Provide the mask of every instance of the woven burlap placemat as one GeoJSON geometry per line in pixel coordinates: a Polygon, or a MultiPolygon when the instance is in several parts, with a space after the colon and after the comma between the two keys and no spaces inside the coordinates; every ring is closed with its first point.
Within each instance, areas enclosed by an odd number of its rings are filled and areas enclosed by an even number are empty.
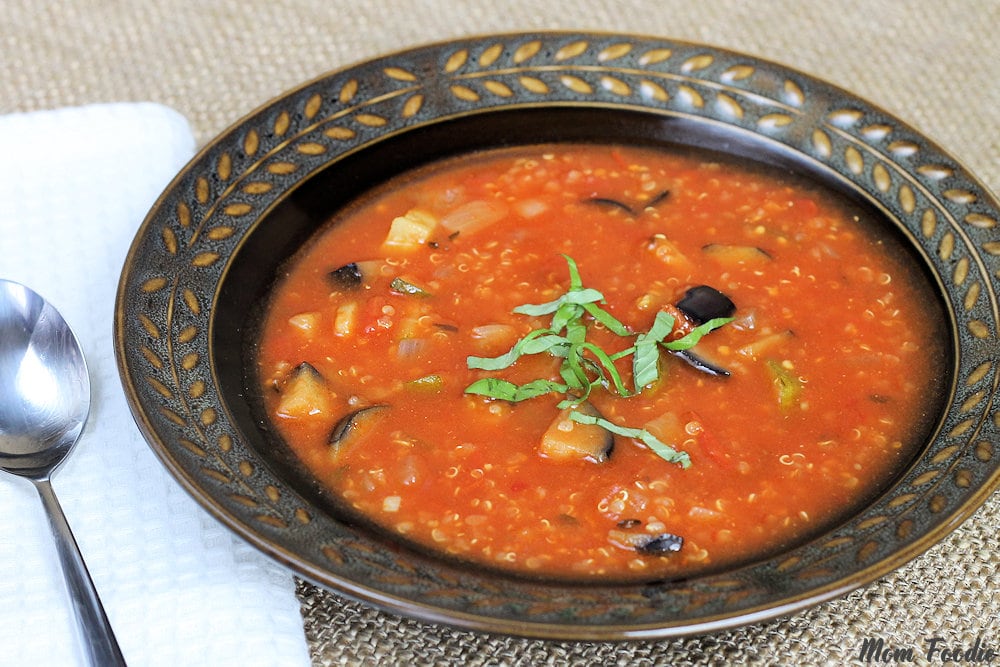
{"type": "MultiPolygon", "coordinates": [[[[419,44],[472,34],[547,29],[608,31],[654,35],[710,44],[781,62],[853,91],[920,129],[956,156],[995,192],[1000,184],[1000,89],[995,68],[1000,59],[1000,4],[994,0],[882,0],[679,1],[523,0],[499,3],[416,0],[406,3],[317,0],[256,1],[136,0],[5,0],[0,10],[0,113],[113,101],[153,101],[172,106],[188,118],[201,144],[271,97],[331,69],[419,44]]],[[[843,664],[857,661],[864,638],[882,638],[886,647],[913,648],[917,662],[927,663],[927,640],[939,636],[952,647],[971,647],[977,640],[1000,653],[1000,497],[994,496],[971,518],[938,545],[895,572],[844,597],[790,617],[704,637],[651,642],[604,643],[550,642],[475,634],[396,617],[299,582],[304,627],[315,664],[521,665],[572,664],[843,664]]]]}

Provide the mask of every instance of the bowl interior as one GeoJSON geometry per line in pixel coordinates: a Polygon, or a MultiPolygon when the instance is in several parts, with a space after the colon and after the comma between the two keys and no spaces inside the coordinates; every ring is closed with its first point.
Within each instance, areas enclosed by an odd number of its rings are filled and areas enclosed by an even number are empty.
{"type": "MultiPolygon", "coordinates": [[[[334,161],[297,186],[256,222],[236,251],[221,284],[214,308],[211,346],[221,395],[242,437],[274,471],[312,505],[344,524],[358,523],[308,473],[269,426],[256,387],[255,341],[271,287],[284,265],[340,209],[384,181],[437,160],[477,150],[529,144],[568,142],[618,143],[677,149],[698,149],[792,173],[827,189],[858,211],[884,243],[911,257],[915,279],[924,281],[930,315],[938,323],[943,361],[938,385],[926,401],[923,424],[919,424],[920,442],[930,442],[936,433],[954,381],[955,342],[948,332],[954,328],[943,290],[912,233],[860,189],[829,168],[783,145],[726,125],[638,111],[611,110],[599,107],[550,106],[521,108],[457,116],[384,137],[334,161]]],[[[873,499],[868,496],[845,510],[842,520],[873,499]]],[[[891,487],[906,465],[891,479],[886,479],[879,493],[891,487]]],[[[380,539],[397,539],[383,534],[380,539]]]]}

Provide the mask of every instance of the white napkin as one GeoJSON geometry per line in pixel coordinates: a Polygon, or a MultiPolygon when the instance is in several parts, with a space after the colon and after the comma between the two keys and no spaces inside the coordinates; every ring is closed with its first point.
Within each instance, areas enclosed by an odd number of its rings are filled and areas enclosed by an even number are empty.
{"type": "MultiPolygon", "coordinates": [[[[83,437],[65,465],[54,474],[53,485],[76,537],[127,662],[134,666],[309,665],[309,658],[291,574],[237,538],[198,506],[169,476],[143,440],[127,408],[113,356],[112,335],[113,307],[118,278],[130,241],[155,198],[192,155],[196,146],[187,121],[173,110],[154,104],[108,104],[0,117],[0,277],[24,283],[52,302],[74,329],[83,346],[92,378],[92,410],[83,437]]],[[[72,611],[40,501],[29,482],[5,475],[0,476],[0,665],[74,665],[81,661],[72,611]]]]}

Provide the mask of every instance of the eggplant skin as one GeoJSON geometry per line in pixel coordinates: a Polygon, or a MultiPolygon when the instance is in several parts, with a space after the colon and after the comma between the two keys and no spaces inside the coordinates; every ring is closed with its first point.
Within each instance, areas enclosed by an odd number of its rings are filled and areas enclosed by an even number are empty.
{"type": "Polygon", "coordinates": [[[370,428],[374,419],[382,412],[388,409],[389,405],[379,404],[361,408],[351,412],[340,419],[334,426],[327,441],[332,449],[338,449],[344,446],[354,439],[362,437],[366,428],[370,428]]]}
{"type": "Polygon", "coordinates": [[[326,277],[337,287],[343,289],[353,289],[359,287],[363,281],[363,275],[361,270],[357,263],[349,263],[328,273],[326,277]]]}
{"type": "Polygon", "coordinates": [[[293,376],[297,376],[301,373],[308,373],[320,380],[324,380],[323,375],[311,364],[309,362],[303,361],[293,369],[293,376]]]}
{"type": "Polygon", "coordinates": [[[713,376],[722,377],[728,377],[732,374],[729,370],[694,353],[691,349],[686,350],[670,351],[673,355],[683,360],[697,370],[713,376]]]}
{"type": "Polygon", "coordinates": [[[720,291],[707,285],[698,285],[687,290],[684,296],[676,304],[677,308],[694,321],[699,324],[718,318],[730,317],[735,312],[736,307],[732,300],[720,291]]]}
{"type": "Polygon", "coordinates": [[[540,452],[546,457],[556,461],[587,460],[597,463],[602,463],[608,460],[614,448],[614,435],[601,426],[594,424],[585,424],[572,421],[569,416],[573,410],[592,416],[601,417],[600,413],[589,402],[585,401],[580,404],[560,411],[543,435],[540,445],[540,452]]]}
{"type": "Polygon", "coordinates": [[[670,553],[679,552],[683,545],[683,538],[671,533],[663,533],[656,535],[652,535],[636,541],[635,546],[636,552],[645,555],[666,555],[670,553]]]}

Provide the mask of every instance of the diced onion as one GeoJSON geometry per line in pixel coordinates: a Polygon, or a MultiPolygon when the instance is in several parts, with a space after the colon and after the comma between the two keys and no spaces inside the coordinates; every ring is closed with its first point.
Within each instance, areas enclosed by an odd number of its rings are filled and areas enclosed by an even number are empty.
{"type": "Polygon", "coordinates": [[[454,233],[470,234],[485,228],[504,218],[508,213],[508,207],[504,202],[489,200],[474,200],[460,206],[443,217],[440,221],[441,226],[448,231],[454,233]]]}
{"type": "Polygon", "coordinates": [[[536,217],[544,213],[549,209],[548,204],[543,201],[535,199],[530,199],[519,201],[514,205],[516,213],[524,218],[528,219],[536,217]]]}
{"type": "Polygon", "coordinates": [[[405,338],[399,341],[396,354],[398,358],[410,358],[416,356],[426,347],[427,343],[426,339],[418,338],[405,338]]]}
{"type": "Polygon", "coordinates": [[[438,223],[437,219],[432,214],[419,209],[411,209],[402,216],[396,217],[392,222],[387,236],[382,246],[384,251],[399,250],[412,251],[427,241],[438,223]]]}
{"type": "Polygon", "coordinates": [[[383,499],[383,506],[382,508],[384,512],[396,512],[399,510],[401,503],[401,496],[388,496],[383,499]]]}
{"type": "Polygon", "coordinates": [[[319,314],[314,312],[308,312],[306,313],[300,313],[289,318],[288,323],[292,326],[304,332],[311,332],[317,328],[319,318],[319,314]]]}
{"type": "Polygon", "coordinates": [[[482,351],[491,351],[495,352],[514,344],[517,337],[517,331],[513,326],[509,325],[496,323],[477,326],[471,329],[471,336],[478,349],[482,351]]]}
{"type": "Polygon", "coordinates": [[[356,302],[347,302],[339,306],[336,312],[334,326],[334,333],[338,336],[349,336],[353,334],[356,322],[358,310],[358,306],[356,302]]]}
{"type": "Polygon", "coordinates": [[[750,308],[738,314],[731,324],[732,327],[741,330],[746,330],[751,331],[756,329],[756,309],[750,308]]]}
{"type": "Polygon", "coordinates": [[[795,336],[791,330],[784,330],[774,333],[764,335],[752,342],[742,346],[737,349],[737,353],[745,357],[756,359],[765,354],[773,351],[789,341],[795,336]]]}
{"type": "Polygon", "coordinates": [[[471,330],[472,337],[481,340],[489,340],[499,338],[508,338],[516,333],[513,326],[504,324],[489,324],[473,327],[471,330]]]}

